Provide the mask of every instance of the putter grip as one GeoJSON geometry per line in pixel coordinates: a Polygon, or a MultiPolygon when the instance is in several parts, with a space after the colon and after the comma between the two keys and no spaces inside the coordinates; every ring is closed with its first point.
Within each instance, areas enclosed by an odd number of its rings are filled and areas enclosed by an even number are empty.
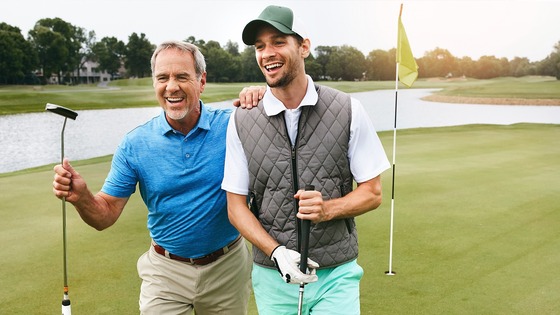
{"type": "Polygon", "coordinates": [[[71,315],[71,307],[70,300],[65,299],[63,300],[62,301],[62,315],[71,315]]]}
{"type": "MultiPolygon", "coordinates": [[[[301,220],[301,246],[300,256],[301,254],[300,261],[300,270],[303,274],[307,272],[307,263],[309,247],[310,224],[310,220],[301,220]]],[[[304,190],[315,190],[315,187],[312,185],[306,185],[304,190]]]]}

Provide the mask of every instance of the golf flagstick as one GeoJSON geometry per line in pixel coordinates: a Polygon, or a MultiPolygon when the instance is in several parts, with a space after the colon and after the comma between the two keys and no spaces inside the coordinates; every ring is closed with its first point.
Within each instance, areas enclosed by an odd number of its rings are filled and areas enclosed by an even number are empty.
{"type": "MultiPolygon", "coordinates": [[[[66,201],[64,196],[62,199],[62,208],[63,230],[63,263],[64,285],[64,290],[62,304],[62,315],[71,315],[71,305],[68,293],[67,261],[67,248],[66,225],[66,201]]],[[[64,155],[64,134],[66,123],[68,118],[75,120],[78,115],[75,111],[55,104],[47,103],[45,110],[55,113],[64,117],[64,121],[61,133],[61,164],[63,163],[64,155]]]]}
{"type": "MultiPolygon", "coordinates": [[[[310,224],[310,220],[301,220],[301,237],[300,260],[300,271],[303,273],[307,273],[307,263],[309,248],[310,224]]],[[[298,311],[298,315],[302,315],[303,299],[304,289],[305,283],[301,282],[300,285],[299,290],[298,311]]],[[[312,185],[306,185],[304,190],[315,190],[315,187],[312,185]]]]}
{"type": "Polygon", "coordinates": [[[396,135],[397,127],[398,89],[398,64],[397,62],[396,67],[397,78],[395,82],[395,92],[394,115],[393,142],[392,165],[392,184],[391,199],[390,222],[390,234],[389,257],[389,268],[386,272],[387,275],[395,275],[395,274],[392,268],[393,240],[394,216],[395,177],[396,155],[396,135]]]}
{"type": "Polygon", "coordinates": [[[398,82],[400,81],[408,87],[411,87],[418,76],[418,67],[412,53],[404,27],[401,20],[403,5],[401,3],[398,21],[398,32],[396,58],[396,69],[395,92],[394,117],[393,140],[392,173],[392,193],[390,221],[390,235],[389,258],[389,270],[385,272],[388,275],[395,275],[392,264],[393,258],[393,239],[394,217],[395,183],[396,149],[397,121],[398,89],[398,82]]]}

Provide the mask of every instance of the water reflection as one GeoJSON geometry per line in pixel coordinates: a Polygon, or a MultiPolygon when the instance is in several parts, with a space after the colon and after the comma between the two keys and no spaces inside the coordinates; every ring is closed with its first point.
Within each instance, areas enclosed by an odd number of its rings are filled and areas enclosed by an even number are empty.
{"type": "MultiPolygon", "coordinates": [[[[560,106],[504,106],[447,104],[421,101],[420,98],[429,94],[431,90],[410,89],[399,91],[398,116],[397,128],[433,127],[482,123],[493,124],[509,124],[522,122],[560,124],[560,106]]],[[[64,118],[49,112],[40,113],[0,116],[0,173],[8,172],[58,162],[60,158],[60,134],[64,118]]],[[[65,154],[72,160],[77,160],[112,154],[124,135],[132,129],[160,113],[160,107],[78,111],[79,115],[76,121],[68,120],[65,135],[65,154]]],[[[378,131],[393,130],[394,112],[394,91],[386,90],[382,91],[356,93],[352,95],[362,102],[378,131]]],[[[209,104],[216,107],[231,107],[231,101],[209,104]]]]}

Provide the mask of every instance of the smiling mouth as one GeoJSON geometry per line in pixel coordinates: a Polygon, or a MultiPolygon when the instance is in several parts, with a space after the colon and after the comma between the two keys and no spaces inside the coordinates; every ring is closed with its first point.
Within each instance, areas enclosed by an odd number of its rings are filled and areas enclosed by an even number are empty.
{"type": "Polygon", "coordinates": [[[182,101],[185,99],[182,97],[167,97],[165,98],[168,102],[173,103],[177,103],[182,101]]]}
{"type": "Polygon", "coordinates": [[[274,64],[266,65],[264,68],[268,71],[270,72],[271,71],[278,68],[282,67],[284,65],[281,63],[272,63],[274,64]]]}

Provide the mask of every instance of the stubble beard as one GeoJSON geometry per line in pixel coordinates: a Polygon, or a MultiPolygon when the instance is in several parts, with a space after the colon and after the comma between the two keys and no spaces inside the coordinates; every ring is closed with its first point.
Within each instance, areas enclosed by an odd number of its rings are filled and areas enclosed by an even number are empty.
{"type": "Polygon", "coordinates": [[[294,79],[295,77],[294,73],[287,73],[275,81],[273,81],[267,77],[266,81],[267,81],[268,86],[272,88],[279,88],[288,86],[294,79]]]}
{"type": "Polygon", "coordinates": [[[274,81],[267,76],[266,75],[266,71],[267,70],[263,69],[265,72],[264,72],[267,83],[268,86],[272,88],[278,88],[287,87],[296,78],[297,74],[297,67],[296,65],[293,61],[288,63],[284,64],[284,67],[288,70],[281,77],[274,81]]]}

